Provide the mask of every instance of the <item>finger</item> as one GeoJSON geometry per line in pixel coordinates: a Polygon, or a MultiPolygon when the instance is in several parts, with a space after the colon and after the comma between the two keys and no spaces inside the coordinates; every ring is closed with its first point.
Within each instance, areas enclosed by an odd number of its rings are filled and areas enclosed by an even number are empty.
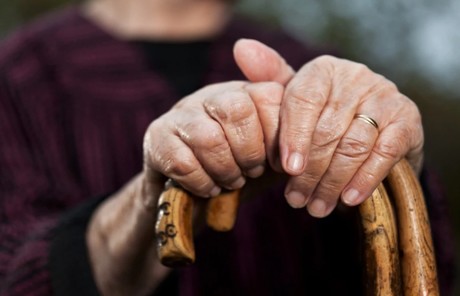
{"type": "Polygon", "coordinates": [[[195,156],[205,171],[213,180],[217,184],[228,189],[236,189],[240,188],[245,184],[245,180],[239,167],[235,160],[223,129],[220,124],[208,116],[205,112],[190,109],[184,111],[180,123],[176,123],[175,128],[179,137],[193,152],[195,156]]]}
{"type": "Polygon", "coordinates": [[[295,72],[277,52],[271,48],[258,41],[250,39],[240,39],[235,43],[234,50],[234,57],[237,64],[245,76],[252,82],[256,82],[271,81],[280,83],[284,85],[292,78],[295,72]]]}
{"type": "MultiPolygon", "coordinates": [[[[363,164],[353,177],[342,193],[342,200],[349,205],[356,205],[362,202],[371,195],[373,191],[378,185],[388,174],[391,168],[410,151],[421,151],[423,144],[423,132],[419,119],[415,118],[403,118],[389,124],[381,133],[369,157],[363,164]]],[[[404,115],[408,115],[406,112],[404,115]]]]}
{"type": "Polygon", "coordinates": [[[187,190],[198,196],[206,197],[218,195],[221,190],[203,168],[191,149],[182,141],[171,126],[163,123],[164,118],[155,121],[151,124],[144,139],[144,164],[151,170],[157,171],[166,176],[175,180],[187,190]]]}
{"type": "Polygon", "coordinates": [[[311,143],[316,124],[329,97],[332,86],[331,80],[333,69],[333,65],[328,58],[319,58],[303,66],[287,86],[280,112],[281,121],[280,136],[280,148],[281,160],[284,170],[291,175],[299,175],[303,173],[305,169],[310,150],[311,143]]]}
{"type": "Polygon", "coordinates": [[[253,177],[257,177],[263,174],[266,155],[265,151],[263,131],[258,116],[257,110],[250,96],[243,88],[225,92],[206,98],[203,104],[205,110],[208,115],[220,124],[227,140],[235,160],[246,176],[253,177]]]}
{"type": "MultiPolygon", "coordinates": [[[[378,136],[378,130],[374,126],[359,119],[354,119],[351,123],[349,128],[345,134],[341,139],[335,151],[332,159],[325,173],[318,184],[313,193],[307,207],[310,214],[316,217],[325,217],[334,209],[344,188],[350,181],[354,175],[369,156],[376,141],[378,136]]],[[[378,120],[378,116],[372,117],[378,120]]]]}
{"type": "Polygon", "coordinates": [[[246,86],[245,88],[250,95],[255,105],[264,135],[264,141],[267,157],[272,168],[276,171],[281,172],[282,170],[279,155],[279,113],[284,90],[284,88],[281,84],[274,82],[261,82],[259,83],[253,83],[246,86]]]}
{"type": "MultiPolygon", "coordinates": [[[[330,170],[332,160],[335,154],[343,152],[339,144],[344,139],[348,140],[348,144],[353,144],[353,139],[357,139],[356,148],[359,143],[366,144],[362,137],[367,134],[362,134],[357,137],[347,137],[346,133],[350,128],[350,124],[355,124],[353,119],[357,111],[360,103],[372,100],[376,101],[381,87],[375,87],[382,83],[383,77],[373,73],[366,67],[362,65],[344,60],[337,60],[331,78],[331,82],[332,86],[326,103],[321,113],[315,128],[308,157],[309,161],[303,174],[292,178],[288,184],[286,190],[286,197],[289,204],[294,207],[303,207],[308,201],[318,185],[323,178],[327,170],[330,170]]],[[[332,200],[325,195],[324,201],[326,205],[331,204],[332,200]]],[[[375,108],[380,108],[377,102],[375,108]]],[[[357,156],[357,162],[362,158],[357,156]]],[[[374,137],[374,132],[369,135],[374,137]]],[[[340,195],[336,194],[335,199],[340,195]]]]}

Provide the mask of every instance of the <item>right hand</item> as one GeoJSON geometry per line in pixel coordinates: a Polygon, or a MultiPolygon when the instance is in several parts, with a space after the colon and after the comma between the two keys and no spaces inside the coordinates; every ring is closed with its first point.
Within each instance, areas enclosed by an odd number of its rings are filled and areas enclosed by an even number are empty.
{"type": "Polygon", "coordinates": [[[331,213],[341,199],[347,206],[355,206],[367,199],[388,174],[393,166],[405,157],[411,164],[416,173],[420,172],[423,160],[423,128],[420,113],[415,103],[399,91],[395,84],[362,64],[329,56],[321,56],[307,63],[295,73],[279,54],[263,44],[254,40],[240,40],[235,46],[236,60],[242,70],[250,81],[277,81],[286,86],[279,114],[280,118],[279,140],[281,165],[284,172],[290,175],[285,191],[286,199],[295,208],[306,207],[311,215],[317,217],[324,217],[331,213]],[[365,115],[372,123],[355,120],[358,114],[365,115]]]}

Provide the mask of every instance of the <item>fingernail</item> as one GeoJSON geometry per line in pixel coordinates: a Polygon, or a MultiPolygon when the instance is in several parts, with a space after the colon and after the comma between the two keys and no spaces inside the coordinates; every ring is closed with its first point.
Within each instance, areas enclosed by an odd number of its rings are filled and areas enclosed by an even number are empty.
{"type": "Polygon", "coordinates": [[[308,212],[314,217],[320,218],[324,217],[328,214],[327,212],[328,210],[326,202],[324,200],[317,198],[318,199],[314,199],[308,207],[308,212]]]}
{"type": "Polygon", "coordinates": [[[291,171],[296,173],[300,173],[302,168],[303,168],[304,156],[297,152],[293,152],[295,153],[291,153],[288,159],[287,166],[287,168],[291,171]]]}
{"type": "Polygon", "coordinates": [[[286,194],[286,199],[290,206],[294,208],[301,208],[305,206],[306,204],[306,200],[305,196],[301,193],[297,191],[290,191],[290,192],[286,194]]]}
{"type": "Polygon", "coordinates": [[[212,197],[219,195],[221,191],[221,188],[217,186],[216,186],[211,190],[210,195],[212,197]]]}
{"type": "Polygon", "coordinates": [[[355,205],[359,197],[359,192],[356,190],[352,188],[344,192],[342,196],[343,201],[348,205],[355,205]]]}
{"type": "Polygon", "coordinates": [[[265,169],[266,168],[262,165],[259,165],[251,169],[246,172],[246,175],[252,178],[256,178],[262,175],[265,169]]]}
{"type": "Polygon", "coordinates": [[[230,189],[238,189],[243,187],[246,182],[245,178],[243,177],[239,177],[237,180],[230,185],[230,189]]]}

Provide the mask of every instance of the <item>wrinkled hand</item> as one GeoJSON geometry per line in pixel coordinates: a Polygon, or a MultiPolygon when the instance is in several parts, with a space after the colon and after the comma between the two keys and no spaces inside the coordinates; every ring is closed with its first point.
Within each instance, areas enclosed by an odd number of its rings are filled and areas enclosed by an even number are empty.
{"type": "MultiPolygon", "coordinates": [[[[296,74],[275,51],[254,40],[240,40],[235,47],[235,59],[250,81],[278,81],[286,86],[279,114],[279,137],[280,165],[272,162],[272,167],[276,169],[280,167],[291,176],[285,191],[286,198],[290,205],[297,208],[306,206],[310,214],[317,217],[327,216],[335,207],[340,197],[346,205],[356,205],[364,201],[387,175],[392,167],[404,156],[408,159],[417,173],[422,165],[423,132],[420,113],[414,103],[398,91],[397,87],[390,81],[361,64],[329,56],[323,56],[305,64],[296,74]],[[379,128],[356,118],[356,114],[363,114],[375,120],[379,128]]],[[[269,159],[277,159],[277,155],[269,155],[269,159]]]]}
{"type": "Polygon", "coordinates": [[[184,188],[198,196],[206,197],[218,195],[222,188],[229,189],[239,189],[246,183],[246,177],[259,177],[264,171],[266,160],[266,151],[271,151],[275,143],[276,132],[268,132],[277,130],[277,121],[279,114],[279,107],[284,89],[279,83],[273,82],[257,83],[253,84],[235,81],[208,86],[183,99],[169,111],[151,124],[146,134],[144,146],[145,162],[148,170],[158,172],[180,183],[184,188]]]}
{"type": "Polygon", "coordinates": [[[144,171],[101,205],[91,219],[87,234],[88,247],[96,282],[103,295],[141,295],[150,294],[169,271],[159,263],[156,253],[156,245],[154,237],[157,201],[163,188],[165,176],[175,180],[188,190],[198,196],[207,197],[219,194],[222,188],[231,189],[238,189],[244,186],[247,177],[258,177],[264,172],[266,160],[266,152],[274,149],[279,110],[284,88],[279,83],[273,82],[250,83],[234,81],[208,86],[184,98],[161,117],[152,122],[145,134],[144,145],[144,171]]]}

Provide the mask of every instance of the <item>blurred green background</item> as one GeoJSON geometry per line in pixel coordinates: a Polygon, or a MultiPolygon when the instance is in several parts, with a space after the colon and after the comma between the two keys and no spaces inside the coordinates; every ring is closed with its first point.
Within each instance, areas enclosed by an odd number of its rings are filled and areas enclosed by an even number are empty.
{"type": "MultiPolygon", "coordinates": [[[[373,70],[396,82],[401,90],[418,104],[423,116],[426,136],[426,163],[439,173],[445,183],[449,197],[451,214],[454,223],[457,245],[460,240],[460,220],[456,214],[460,209],[460,189],[457,185],[460,181],[460,139],[458,129],[460,125],[460,56],[457,52],[460,47],[460,1],[450,0],[429,1],[425,0],[390,0],[386,1],[334,0],[240,0],[237,9],[242,13],[270,24],[284,28],[301,40],[318,45],[335,46],[347,58],[365,63],[373,70]]],[[[70,2],[63,0],[18,0],[14,1],[0,0],[0,38],[4,37],[18,26],[44,13],[70,2]]],[[[456,295],[460,295],[460,291],[458,283],[456,295]]],[[[457,253],[460,258],[460,249],[457,253]]]]}

